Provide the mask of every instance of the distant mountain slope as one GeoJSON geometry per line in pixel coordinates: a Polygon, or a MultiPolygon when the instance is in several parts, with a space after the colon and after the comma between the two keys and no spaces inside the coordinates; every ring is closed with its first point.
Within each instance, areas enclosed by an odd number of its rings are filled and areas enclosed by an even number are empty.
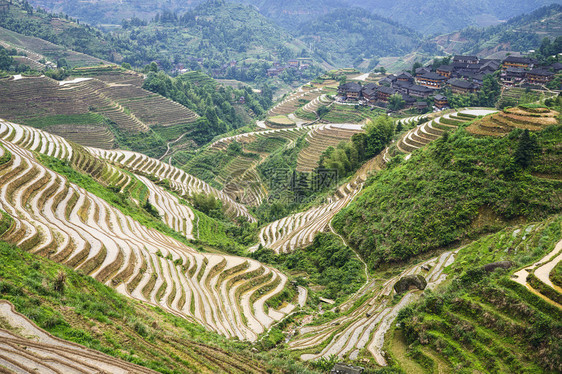
{"type": "Polygon", "coordinates": [[[303,24],[298,30],[299,38],[312,47],[316,54],[320,54],[328,61],[335,65],[342,66],[353,66],[358,67],[364,59],[370,59],[383,56],[396,55],[403,55],[421,48],[432,50],[430,46],[424,44],[421,35],[409,28],[377,15],[365,14],[364,10],[357,8],[351,9],[339,9],[308,23],[303,24]]]}
{"type": "Polygon", "coordinates": [[[562,4],[562,0],[520,0],[516,1],[506,0],[475,0],[471,1],[457,0],[381,0],[377,1],[365,0],[346,0],[350,5],[362,7],[392,19],[425,34],[436,34],[454,31],[470,26],[487,26],[534,10],[540,7],[554,3],[562,4]]]}
{"type": "MultiPolygon", "coordinates": [[[[237,3],[251,4],[264,15],[281,25],[290,28],[313,20],[339,8],[359,7],[394,20],[425,34],[437,34],[455,31],[471,26],[489,26],[549,4],[562,4],[562,0],[476,0],[468,2],[461,0],[380,0],[376,1],[368,0],[287,0],[283,1],[273,0],[228,0],[237,3]]],[[[65,0],[30,0],[30,3],[55,12],[64,12],[89,23],[98,25],[119,24],[122,19],[136,17],[147,20],[152,18],[156,14],[165,10],[183,12],[204,2],[203,0],[156,0],[148,2],[137,0],[122,1],[117,4],[111,0],[96,0],[85,2],[65,0]]]]}
{"type": "Polygon", "coordinates": [[[562,35],[562,5],[554,4],[538,9],[529,14],[517,16],[502,24],[482,29],[471,27],[458,32],[443,35],[433,39],[445,52],[453,54],[468,53],[488,56],[501,51],[509,51],[526,52],[531,49],[536,49],[540,44],[542,39],[546,37],[555,38],[562,35]]]}
{"type": "Polygon", "coordinates": [[[184,11],[190,7],[201,2],[200,0],[154,0],[148,1],[130,0],[117,2],[113,0],[70,1],[62,0],[31,0],[30,3],[35,6],[39,6],[47,10],[57,13],[63,13],[68,14],[85,22],[96,25],[120,24],[121,20],[134,17],[147,20],[152,18],[155,14],[164,10],[177,11],[184,11]]]}

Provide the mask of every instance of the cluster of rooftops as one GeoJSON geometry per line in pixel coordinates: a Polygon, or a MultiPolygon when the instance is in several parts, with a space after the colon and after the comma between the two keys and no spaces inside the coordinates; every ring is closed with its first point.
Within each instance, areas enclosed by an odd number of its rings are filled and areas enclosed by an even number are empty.
{"type": "Polygon", "coordinates": [[[385,106],[393,94],[400,94],[405,102],[406,106],[415,106],[421,109],[427,107],[427,98],[433,95],[435,108],[442,109],[448,106],[448,99],[441,94],[435,94],[444,88],[449,88],[453,94],[462,94],[478,92],[482,86],[485,76],[500,70],[503,84],[508,83],[503,77],[509,77],[514,70],[531,84],[545,84],[554,78],[555,72],[560,72],[562,65],[558,63],[548,67],[536,67],[537,62],[527,57],[509,56],[505,60],[491,59],[480,59],[476,56],[454,56],[450,64],[440,66],[433,71],[430,67],[422,67],[415,69],[415,76],[408,72],[403,72],[396,75],[390,75],[380,80],[378,85],[373,83],[362,85],[358,82],[349,82],[339,86],[338,93],[340,100],[351,101],[357,101],[362,104],[385,106]]]}

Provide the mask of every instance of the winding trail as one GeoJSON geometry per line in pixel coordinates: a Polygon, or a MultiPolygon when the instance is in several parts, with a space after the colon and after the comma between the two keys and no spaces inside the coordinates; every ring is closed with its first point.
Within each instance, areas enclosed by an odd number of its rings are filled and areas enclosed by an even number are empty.
{"type": "Polygon", "coordinates": [[[171,145],[175,144],[176,143],[182,139],[183,137],[192,132],[186,132],[176,139],[167,143],[167,150],[164,155],[163,155],[157,160],[161,161],[169,154],[171,149],[171,145]]]}

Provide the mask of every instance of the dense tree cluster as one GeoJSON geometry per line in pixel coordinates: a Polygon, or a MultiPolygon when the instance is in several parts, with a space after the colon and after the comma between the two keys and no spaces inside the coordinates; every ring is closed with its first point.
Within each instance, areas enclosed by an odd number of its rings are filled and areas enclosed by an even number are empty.
{"type": "Polygon", "coordinates": [[[365,132],[353,135],[351,141],[347,142],[342,142],[335,148],[330,146],[322,155],[319,162],[319,169],[337,170],[339,176],[343,177],[349,175],[354,171],[365,161],[372,158],[382,151],[392,138],[394,134],[394,126],[393,119],[385,115],[377,117],[366,125],[365,132]]]}
{"type": "Polygon", "coordinates": [[[272,93],[268,87],[264,87],[263,94],[255,93],[248,87],[237,89],[230,87],[217,86],[215,81],[201,73],[189,73],[173,78],[157,68],[155,64],[150,66],[143,88],[169,98],[187,107],[197,113],[202,117],[196,127],[194,136],[199,143],[208,141],[215,136],[243,126],[247,124],[243,117],[235,111],[237,106],[242,106],[257,116],[263,115],[272,102],[272,93]]]}
{"type": "Polygon", "coordinates": [[[471,107],[481,106],[484,107],[495,107],[501,93],[501,87],[496,76],[489,74],[484,77],[483,82],[483,86],[477,94],[452,95],[448,91],[446,96],[449,98],[449,105],[454,108],[471,107]]]}

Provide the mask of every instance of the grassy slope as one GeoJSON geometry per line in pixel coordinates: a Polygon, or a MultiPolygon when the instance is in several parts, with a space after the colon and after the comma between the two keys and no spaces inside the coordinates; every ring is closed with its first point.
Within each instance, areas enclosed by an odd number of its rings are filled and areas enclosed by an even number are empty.
{"type": "MultiPolygon", "coordinates": [[[[517,146],[518,132],[504,138],[476,137],[460,130],[449,138],[448,142],[435,142],[424,149],[415,152],[409,161],[377,174],[369,183],[363,194],[337,216],[333,224],[371,264],[403,260],[435,248],[452,245],[487,232],[497,231],[511,222],[541,219],[562,210],[561,182],[553,179],[535,177],[528,171],[516,171],[513,176],[509,176],[512,160],[512,154],[517,146]]],[[[537,165],[558,164],[562,161],[556,145],[562,141],[562,126],[554,126],[536,135],[542,152],[531,165],[531,170],[538,169],[537,165]]],[[[542,167],[545,172],[551,171],[542,167]]]]}
{"type": "MultiPolygon", "coordinates": [[[[447,362],[450,371],[462,373],[473,373],[475,369],[484,372],[534,373],[545,372],[559,372],[562,368],[562,353],[560,349],[562,341],[562,312],[520,286],[508,278],[515,268],[530,264],[552,250],[561,237],[562,227],[562,216],[556,216],[538,224],[530,224],[504,230],[481,239],[461,249],[455,263],[448,268],[447,272],[455,277],[452,282],[432,292],[426,292],[420,301],[402,311],[399,318],[404,328],[398,334],[403,334],[409,346],[408,352],[420,364],[431,370],[436,370],[438,363],[447,362]],[[510,271],[499,270],[489,274],[481,270],[481,266],[492,262],[511,260],[516,264],[510,271]]],[[[399,349],[390,348],[397,365],[410,364],[399,349]]]]}

